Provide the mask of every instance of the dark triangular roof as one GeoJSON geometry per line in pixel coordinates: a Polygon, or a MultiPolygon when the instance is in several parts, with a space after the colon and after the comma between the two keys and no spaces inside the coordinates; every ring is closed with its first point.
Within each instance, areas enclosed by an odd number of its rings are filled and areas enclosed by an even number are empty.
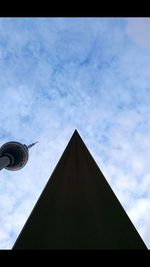
{"type": "Polygon", "coordinates": [[[27,221],[13,248],[14,249],[146,249],[145,245],[135,228],[116,197],[102,173],[83,142],[77,131],[75,131],[54,171],[51,176],[39,199],[27,221]]]}

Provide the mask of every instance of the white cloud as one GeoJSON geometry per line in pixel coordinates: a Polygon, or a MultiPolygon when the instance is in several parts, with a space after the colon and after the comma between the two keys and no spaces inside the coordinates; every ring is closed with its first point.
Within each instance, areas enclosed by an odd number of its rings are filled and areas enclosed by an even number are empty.
{"type": "Polygon", "coordinates": [[[150,18],[128,18],[127,21],[127,29],[126,29],[129,36],[131,38],[140,46],[149,50],[150,50],[150,18]]]}
{"type": "Polygon", "coordinates": [[[0,144],[13,139],[27,144],[39,140],[38,144],[30,150],[29,163],[21,170],[17,172],[0,171],[0,196],[1,222],[0,227],[1,235],[0,248],[10,248],[18,235],[65,148],[76,127],[116,194],[127,211],[130,212],[140,232],[144,234],[144,241],[150,244],[149,227],[148,217],[144,208],[144,213],[141,207],[148,207],[149,199],[150,147],[149,140],[150,136],[149,74],[150,62],[148,61],[147,50],[140,53],[136,46],[127,39],[124,29],[116,20],[98,19],[27,19],[6,20],[0,19],[0,58],[1,62],[0,69],[0,89],[1,107],[0,120],[1,124],[0,131],[1,137],[0,144]],[[143,218],[144,223],[142,228],[140,223],[143,218]]]}

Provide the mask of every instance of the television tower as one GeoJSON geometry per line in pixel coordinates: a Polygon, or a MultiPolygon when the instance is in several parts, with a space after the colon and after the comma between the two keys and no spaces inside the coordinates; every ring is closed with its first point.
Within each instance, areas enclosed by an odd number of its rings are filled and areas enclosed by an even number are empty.
{"type": "Polygon", "coordinates": [[[2,170],[4,168],[8,170],[16,171],[19,170],[25,166],[28,160],[29,156],[29,149],[37,143],[38,141],[27,146],[27,145],[14,141],[11,141],[6,143],[0,147],[0,170],[2,170]]]}

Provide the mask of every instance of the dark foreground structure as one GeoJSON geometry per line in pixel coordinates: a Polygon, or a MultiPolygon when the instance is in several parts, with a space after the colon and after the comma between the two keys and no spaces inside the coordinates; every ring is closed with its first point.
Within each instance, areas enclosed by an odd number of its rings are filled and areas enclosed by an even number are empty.
{"type": "Polygon", "coordinates": [[[147,249],[143,241],[118,200],[109,185],[102,173],[83,142],[77,131],[75,131],[70,141],[49,180],[26,223],[17,240],[12,249],[147,249]]]}

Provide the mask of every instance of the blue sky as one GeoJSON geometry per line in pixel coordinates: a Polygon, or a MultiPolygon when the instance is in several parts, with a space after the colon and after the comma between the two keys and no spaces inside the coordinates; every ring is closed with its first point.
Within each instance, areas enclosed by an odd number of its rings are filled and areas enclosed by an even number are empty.
{"type": "Polygon", "coordinates": [[[2,170],[0,176],[0,249],[10,249],[14,243],[65,148],[75,129],[77,129],[94,158],[147,246],[150,248],[150,123],[150,18],[0,18],[0,97],[1,101],[0,124],[0,145],[8,141],[14,140],[28,144],[38,140],[38,144],[30,150],[30,157],[27,165],[21,170],[17,172],[2,170]]]}

